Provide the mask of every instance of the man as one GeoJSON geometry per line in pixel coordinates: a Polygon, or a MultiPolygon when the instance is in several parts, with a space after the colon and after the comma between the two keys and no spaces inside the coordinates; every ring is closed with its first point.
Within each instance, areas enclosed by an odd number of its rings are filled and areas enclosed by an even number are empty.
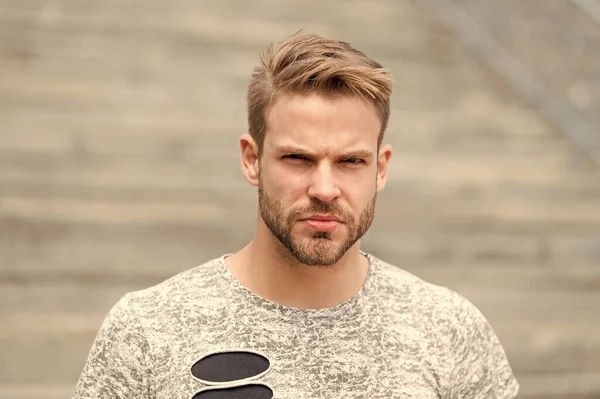
{"type": "Polygon", "coordinates": [[[258,189],[259,210],[254,238],[246,247],[175,276],[154,287],[125,295],[111,310],[97,335],[73,398],[158,398],[162,399],[259,398],[514,398],[519,388],[497,337],[484,317],[471,303],[447,288],[435,286],[360,250],[359,241],[373,221],[376,195],[385,186],[391,147],[381,143],[388,119],[392,80],[382,66],[346,43],[305,34],[297,34],[262,54],[261,66],[254,71],[248,93],[249,133],[240,136],[241,166],[246,179],[258,189]]]}

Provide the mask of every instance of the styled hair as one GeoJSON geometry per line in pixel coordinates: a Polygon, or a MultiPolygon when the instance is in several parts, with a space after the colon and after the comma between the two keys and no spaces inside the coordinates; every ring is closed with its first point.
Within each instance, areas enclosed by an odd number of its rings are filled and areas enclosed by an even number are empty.
{"type": "Polygon", "coordinates": [[[248,88],[247,99],[249,132],[259,146],[259,157],[261,153],[267,128],[268,112],[280,94],[303,94],[310,93],[352,95],[373,103],[381,116],[381,128],[378,139],[378,148],[381,144],[389,117],[390,109],[390,98],[392,91],[392,79],[388,71],[377,62],[369,58],[362,52],[352,47],[349,43],[324,38],[317,35],[299,32],[277,45],[272,44],[260,57],[260,65],[255,68],[248,88]]]}

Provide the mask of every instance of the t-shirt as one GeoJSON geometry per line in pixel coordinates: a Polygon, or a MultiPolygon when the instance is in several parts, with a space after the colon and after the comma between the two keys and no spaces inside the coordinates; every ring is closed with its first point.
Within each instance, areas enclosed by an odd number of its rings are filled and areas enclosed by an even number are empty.
{"type": "Polygon", "coordinates": [[[369,270],[363,286],[357,294],[347,301],[331,308],[311,310],[286,307],[259,297],[244,287],[229,271],[224,260],[226,255],[179,274],[151,288],[126,294],[111,310],[101,326],[75,390],[73,398],[182,399],[273,398],[290,399],[329,398],[333,399],[416,398],[422,399],[445,398],[515,398],[519,388],[500,342],[490,325],[474,305],[450,289],[431,284],[370,254],[365,254],[369,260],[369,270]]]}

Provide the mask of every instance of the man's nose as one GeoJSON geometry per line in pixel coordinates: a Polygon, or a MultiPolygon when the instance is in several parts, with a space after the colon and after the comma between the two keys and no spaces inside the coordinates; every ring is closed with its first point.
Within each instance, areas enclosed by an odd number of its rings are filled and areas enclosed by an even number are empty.
{"type": "Polygon", "coordinates": [[[317,199],[323,202],[330,202],[341,196],[341,191],[336,181],[334,171],[332,167],[322,163],[315,171],[312,177],[310,186],[308,192],[309,197],[317,199]]]}

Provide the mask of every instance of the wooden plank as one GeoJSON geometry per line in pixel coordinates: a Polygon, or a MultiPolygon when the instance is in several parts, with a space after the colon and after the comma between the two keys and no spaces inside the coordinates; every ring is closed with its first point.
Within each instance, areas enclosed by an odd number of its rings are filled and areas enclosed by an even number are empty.
{"type": "MultiPolygon", "coordinates": [[[[197,100],[194,105],[198,108],[190,106],[179,106],[180,102],[169,102],[168,98],[156,100],[152,102],[143,101],[138,104],[134,103],[135,99],[128,98],[110,103],[100,103],[95,100],[89,102],[64,100],[59,97],[41,95],[37,97],[31,94],[21,94],[17,92],[5,94],[0,98],[4,114],[18,112],[10,117],[17,120],[27,114],[37,113],[46,114],[61,114],[69,116],[75,113],[79,113],[81,118],[93,119],[108,120],[118,123],[120,118],[125,119],[159,119],[163,124],[172,121],[182,127],[186,127],[186,122],[195,126],[202,122],[198,117],[198,109],[203,109],[207,114],[216,112],[222,119],[233,113],[231,108],[227,109],[228,100],[235,99],[241,104],[245,95],[245,87],[236,90],[228,88],[228,83],[216,80],[211,83],[203,82],[191,90],[203,90],[207,96],[197,100]],[[214,102],[210,103],[211,95],[214,102]],[[28,110],[21,110],[23,108],[28,108],[28,110]]],[[[239,108],[236,115],[242,115],[243,109],[239,108]]],[[[116,96],[110,98],[117,99],[120,97],[116,96]]],[[[231,127],[231,121],[226,126],[231,127]]]]}
{"type": "MultiPolygon", "coordinates": [[[[569,4],[571,2],[548,1],[545,6],[545,11],[552,16],[560,8],[563,14],[560,18],[544,18],[540,21],[535,13],[525,7],[521,7],[518,1],[507,1],[502,4],[490,4],[483,7],[475,1],[469,0],[458,0],[457,2],[462,9],[479,24],[482,24],[495,39],[508,46],[513,51],[518,51],[523,58],[528,58],[538,54],[542,57],[555,56],[551,59],[543,58],[538,62],[556,62],[560,61],[562,65],[567,65],[572,61],[555,58],[560,45],[564,46],[566,37],[547,30],[551,27],[559,31],[567,27],[572,27],[569,22],[573,22],[569,4]],[[514,20],[515,32],[503,32],[496,24],[510,20],[514,20]],[[531,37],[532,43],[522,43],[521,37],[526,34],[531,37]],[[531,48],[531,44],[539,41],[539,47],[531,48]],[[545,41],[551,33],[554,40],[547,42],[545,41]],[[507,13],[514,13],[514,18],[510,17],[507,13]]],[[[569,42],[569,47],[564,50],[571,50],[572,42],[569,42]]],[[[559,69],[545,67],[546,70],[559,69]]],[[[574,34],[580,33],[576,31],[574,34]]]]}
{"type": "Polygon", "coordinates": [[[531,200],[518,195],[510,196],[501,199],[484,196],[476,198],[464,198],[447,201],[440,201],[443,197],[426,196],[407,198],[400,200],[401,192],[395,195],[390,190],[386,194],[389,200],[383,201],[383,194],[379,203],[379,215],[388,215],[398,222],[402,221],[413,226],[418,225],[422,219],[424,225],[434,224],[448,228],[456,228],[465,227],[470,224],[471,228],[479,231],[497,227],[513,225],[518,231],[522,227],[526,230],[530,227],[536,226],[533,230],[549,228],[553,231],[559,231],[561,227],[572,231],[580,229],[589,231],[597,226],[600,218],[599,205],[596,200],[591,200],[581,203],[581,207],[576,209],[570,208],[564,204],[531,200]],[[396,211],[393,205],[396,200],[396,211]]]}
{"type": "Polygon", "coordinates": [[[600,373],[589,372],[571,373],[558,373],[533,373],[529,374],[521,373],[518,376],[519,382],[521,386],[518,397],[530,399],[600,399],[600,373]]]}
{"type": "MultiPolygon", "coordinates": [[[[141,17],[152,18],[158,22],[177,24],[176,22],[159,18],[170,12],[180,15],[199,12],[221,16],[242,12],[250,17],[258,19],[275,20],[302,20],[320,17],[316,11],[320,11],[328,17],[343,21],[355,21],[366,20],[377,21],[402,18],[409,22],[422,24],[434,22],[429,16],[409,1],[380,0],[367,2],[363,1],[354,2],[353,7],[339,7],[344,3],[339,0],[324,4],[317,4],[307,8],[303,2],[291,1],[285,6],[269,1],[259,1],[251,5],[242,0],[233,0],[225,4],[217,0],[207,0],[200,4],[184,0],[172,1],[168,7],[161,2],[151,1],[142,5],[132,2],[97,0],[90,0],[86,7],[82,6],[80,2],[71,0],[60,0],[57,18],[77,17],[93,19],[94,15],[87,12],[90,8],[101,14],[96,18],[107,19],[127,19],[137,14],[142,7],[149,14],[141,17]]],[[[1,5],[0,10],[8,13],[34,16],[47,5],[43,0],[5,0],[1,5]]],[[[140,24],[145,21],[132,20],[131,24],[140,24]]]]}
{"type": "Polygon", "coordinates": [[[380,48],[379,52],[387,52],[406,47],[415,47],[421,52],[429,46],[428,57],[433,60],[443,60],[454,55],[443,42],[451,33],[408,2],[395,2],[387,1],[371,2],[368,6],[359,2],[349,8],[342,5],[315,5],[308,7],[298,4],[277,5],[270,2],[258,2],[251,8],[244,2],[235,7],[213,3],[199,5],[188,2],[176,2],[167,8],[157,3],[145,3],[143,8],[134,3],[92,3],[84,9],[76,2],[62,1],[59,7],[54,8],[40,4],[36,9],[4,5],[3,13],[9,21],[2,21],[4,25],[20,18],[30,23],[32,18],[46,29],[61,29],[108,30],[125,37],[140,32],[147,36],[147,31],[160,32],[162,37],[174,33],[204,37],[221,44],[240,44],[246,46],[263,47],[272,40],[280,40],[301,28],[362,44],[375,28],[383,35],[394,40],[369,40],[372,47],[380,48]],[[431,36],[439,38],[437,47],[431,36]],[[400,29],[404,34],[397,34],[400,29]]]}
{"type": "MultiPolygon", "coordinates": [[[[86,106],[102,106],[106,104],[117,104],[131,108],[156,103],[167,106],[169,101],[179,101],[179,106],[191,108],[201,106],[209,107],[212,101],[220,102],[224,98],[244,97],[245,92],[252,69],[258,64],[258,54],[250,53],[246,51],[233,51],[225,52],[221,49],[210,49],[190,55],[184,49],[180,49],[181,57],[173,57],[172,53],[177,53],[177,49],[166,47],[162,49],[148,48],[141,57],[151,58],[146,63],[129,59],[124,56],[106,67],[93,60],[85,59],[69,61],[56,57],[48,56],[37,59],[26,69],[8,65],[1,68],[5,77],[0,83],[3,101],[14,101],[28,96],[41,97],[37,101],[82,107],[86,106]],[[205,61],[207,57],[211,58],[210,62],[205,61]]],[[[123,53],[131,54],[124,48],[123,53]]]]}
{"type": "MultiPolygon", "coordinates": [[[[208,114],[225,107],[231,100],[238,99],[241,105],[244,101],[251,68],[241,77],[223,76],[208,70],[205,74],[213,79],[194,79],[192,73],[180,72],[178,80],[169,75],[177,72],[170,69],[168,74],[158,75],[140,71],[137,84],[133,82],[127,77],[128,73],[124,71],[108,79],[97,77],[84,80],[73,78],[64,80],[59,77],[44,77],[42,73],[9,73],[7,79],[0,83],[0,101],[10,107],[25,105],[32,107],[28,112],[45,111],[70,114],[78,110],[93,115],[110,110],[116,114],[123,114],[125,110],[140,113],[145,111],[152,117],[151,111],[160,108],[164,117],[190,114],[194,111],[208,114]]],[[[239,115],[244,116],[244,108],[235,108],[239,115]]],[[[241,124],[245,120],[240,118],[241,124]]],[[[238,105],[234,102],[230,105],[238,105]]]]}
{"type": "MultiPolygon", "coordinates": [[[[2,70],[6,78],[0,81],[4,101],[13,101],[29,96],[34,97],[38,102],[75,103],[78,107],[117,104],[133,108],[152,103],[158,103],[167,106],[169,102],[177,102],[179,107],[195,108],[202,112],[199,106],[211,106],[210,100],[219,102],[222,98],[245,98],[245,92],[252,70],[258,63],[258,54],[242,50],[223,53],[223,49],[208,49],[202,52],[189,54],[183,49],[181,58],[169,55],[178,51],[165,45],[165,49],[147,49],[148,57],[157,58],[144,64],[123,58],[105,68],[92,60],[83,59],[70,62],[49,56],[36,59],[29,68],[4,66],[2,70]],[[212,61],[206,62],[208,56],[212,61]]],[[[482,100],[494,98],[493,90],[486,94],[486,76],[476,69],[468,74],[459,67],[440,66],[393,60],[388,60],[386,64],[401,90],[397,90],[392,99],[394,106],[403,110],[416,105],[428,107],[445,108],[454,105],[462,105],[467,101],[464,96],[480,94],[482,100]]]]}
{"type": "MultiPolygon", "coordinates": [[[[58,114],[46,111],[28,111],[21,107],[12,107],[13,112],[0,115],[8,132],[19,132],[19,134],[9,134],[0,136],[0,149],[3,153],[14,151],[49,153],[65,152],[69,154],[80,153],[145,155],[149,154],[164,155],[173,150],[190,145],[193,151],[197,150],[202,141],[209,148],[229,142],[229,149],[237,149],[238,137],[247,130],[239,115],[226,121],[227,112],[206,113],[199,117],[178,119],[164,115],[160,117],[132,112],[130,116],[118,114],[89,114],[80,115],[73,113],[58,114]],[[239,120],[239,123],[232,123],[232,120],[239,120]]],[[[0,113],[4,112],[0,107],[0,113]]]]}
{"type": "MultiPolygon", "coordinates": [[[[256,60],[234,52],[223,56],[209,53],[212,58],[218,58],[213,64],[204,62],[206,55],[186,61],[178,60],[177,66],[162,66],[159,71],[148,70],[146,66],[137,71],[129,62],[115,70],[110,68],[100,71],[97,62],[64,62],[54,59],[36,60],[35,65],[25,70],[17,65],[2,72],[8,77],[0,83],[0,101],[4,103],[7,129],[40,134],[48,128],[71,136],[73,131],[66,126],[77,124],[76,130],[86,132],[90,129],[112,135],[136,128],[125,124],[122,118],[160,119],[161,123],[158,127],[148,123],[145,129],[154,132],[163,127],[168,120],[181,120],[178,125],[197,122],[196,130],[209,132],[215,113],[222,118],[231,115],[227,120],[229,129],[236,129],[234,121],[239,120],[237,129],[242,130],[245,123],[245,97],[248,79],[256,60]],[[49,124],[36,120],[49,118],[56,119],[49,124]],[[239,65],[241,57],[248,65],[244,69],[239,65]],[[237,66],[230,70],[220,64],[237,66]],[[70,118],[76,109],[77,115],[75,121],[70,118]],[[60,116],[65,114],[70,116],[65,121],[60,116]],[[242,73],[234,74],[233,69],[242,73]]],[[[513,135],[522,131],[540,131],[539,117],[532,112],[512,110],[501,104],[501,100],[483,85],[484,77],[474,78],[478,74],[445,68],[394,62],[388,65],[402,90],[397,90],[392,99],[394,107],[389,133],[398,130],[392,126],[395,117],[412,135],[419,134],[413,129],[425,130],[440,129],[443,125],[446,139],[455,131],[464,132],[464,120],[440,111],[454,109],[457,115],[483,108],[481,104],[475,105],[474,101],[485,102],[492,108],[486,117],[488,126],[482,129],[482,119],[474,118],[472,124],[485,133],[495,126],[496,131],[510,131],[513,135]]],[[[13,141],[25,141],[17,137],[12,137],[13,141]]]]}
{"type": "MultiPolygon", "coordinates": [[[[108,113],[95,111],[88,109],[80,109],[78,113],[68,109],[58,107],[53,110],[42,107],[35,108],[35,104],[15,104],[4,102],[0,108],[0,116],[9,132],[16,131],[23,131],[31,137],[39,137],[43,142],[47,140],[42,138],[45,124],[50,132],[57,132],[61,127],[67,131],[71,137],[84,138],[86,131],[94,125],[96,130],[106,126],[107,131],[113,128],[121,131],[128,130],[135,132],[140,132],[146,129],[163,132],[167,134],[174,131],[187,133],[195,131],[202,135],[212,131],[221,132],[225,131],[242,133],[247,129],[244,123],[239,123],[232,124],[232,120],[240,120],[240,112],[232,112],[230,108],[220,108],[218,112],[198,114],[199,110],[180,109],[171,113],[163,114],[156,110],[152,111],[132,108],[126,113],[108,113]]],[[[233,105],[237,103],[243,105],[243,95],[235,98],[230,98],[233,105]]]]}
{"type": "MultiPolygon", "coordinates": [[[[491,311],[499,309],[505,309],[510,311],[504,315],[508,317],[513,313],[518,317],[521,311],[528,312],[527,303],[522,307],[517,306],[522,297],[530,294],[551,296],[556,295],[583,294],[582,300],[573,311],[572,316],[581,312],[591,319],[596,311],[600,314],[600,268],[593,264],[585,265],[574,264],[567,269],[562,265],[544,266],[519,263],[507,263],[503,264],[493,263],[470,263],[466,264],[446,263],[440,261],[435,263],[416,265],[409,264],[397,266],[429,282],[449,287],[466,295],[480,298],[482,306],[491,311]],[[485,294],[488,289],[492,291],[514,292],[514,297],[503,303],[497,303],[492,294],[485,294]],[[594,301],[594,295],[598,296],[599,301],[594,301]],[[589,299],[591,303],[584,303],[589,299]],[[588,299],[587,294],[592,295],[588,299]]],[[[524,320],[534,319],[553,320],[553,314],[540,314],[540,309],[533,309],[528,314],[522,314],[524,320]]],[[[560,306],[567,314],[570,306],[576,304],[567,302],[557,305],[557,313],[560,306]]]]}
{"type": "Polygon", "coordinates": [[[189,223],[167,223],[160,225],[142,224],[135,226],[126,224],[102,225],[57,222],[29,221],[17,218],[3,219],[0,237],[0,251],[3,261],[1,272],[5,276],[26,274],[28,279],[38,276],[41,280],[64,279],[78,281],[113,281],[115,276],[132,282],[157,275],[171,275],[204,262],[209,259],[240,248],[251,239],[254,227],[250,221],[256,215],[252,209],[239,224],[225,226],[220,219],[189,223]]]}
{"type": "Polygon", "coordinates": [[[475,227],[474,221],[463,221],[464,225],[439,222],[427,226],[432,230],[426,231],[426,223],[408,221],[400,219],[395,227],[385,226],[380,222],[374,223],[371,230],[362,241],[363,247],[385,259],[389,259],[399,265],[418,268],[432,264],[461,265],[496,264],[500,266],[529,264],[550,267],[580,264],[595,266],[600,260],[600,236],[597,232],[597,228],[590,228],[587,232],[574,230],[569,233],[559,226],[553,229],[548,226],[543,227],[538,225],[536,229],[520,229],[515,225],[504,225],[506,231],[502,229],[500,221],[492,227],[475,227]]]}
{"type": "Polygon", "coordinates": [[[108,281],[92,281],[76,283],[71,282],[35,281],[8,281],[0,279],[4,283],[0,283],[0,317],[9,315],[22,314],[36,314],[40,315],[56,313],[77,314],[88,314],[105,315],[119,299],[126,293],[146,288],[159,283],[168,277],[166,273],[159,276],[142,278],[141,276],[134,281],[124,281],[118,277],[108,281]]]}
{"type": "Polygon", "coordinates": [[[76,381],[82,369],[102,318],[97,315],[92,318],[85,315],[54,316],[12,317],[2,316],[0,326],[0,346],[4,355],[0,358],[0,367],[3,371],[0,375],[0,384],[64,384],[76,381]]]}
{"type": "Polygon", "coordinates": [[[587,371],[600,372],[600,339],[600,323],[593,321],[572,320],[566,317],[564,321],[556,322],[542,322],[536,323],[519,320],[515,321],[497,320],[491,319],[491,323],[503,344],[516,372],[534,372],[538,373],[570,371],[587,371]]]}
{"type": "Polygon", "coordinates": [[[37,399],[41,397],[48,399],[64,399],[72,396],[75,386],[75,382],[70,382],[65,384],[57,384],[53,383],[47,384],[0,384],[0,399],[37,399]]]}
{"type": "Polygon", "coordinates": [[[191,155],[191,159],[185,161],[187,151],[185,147],[174,146],[171,150],[165,149],[162,157],[147,157],[120,155],[114,156],[108,155],[99,157],[94,155],[68,156],[59,153],[51,156],[37,155],[28,157],[22,154],[4,153],[0,161],[0,180],[19,182],[56,184],[56,188],[63,184],[106,187],[151,187],[156,183],[166,188],[180,187],[189,189],[225,186],[233,186],[244,189],[248,184],[242,172],[239,159],[234,154],[235,149],[225,152],[220,152],[215,148],[212,154],[205,153],[205,157],[191,155]]]}
{"type": "MultiPolygon", "coordinates": [[[[440,264],[449,267],[453,265],[472,265],[496,263],[502,266],[513,262],[519,265],[527,264],[534,265],[548,261],[540,256],[540,248],[544,242],[544,238],[537,233],[502,233],[482,230],[472,231],[449,230],[441,223],[430,231],[424,231],[422,222],[411,224],[400,218],[396,229],[381,226],[382,221],[378,220],[362,241],[362,248],[400,267],[421,272],[421,266],[425,273],[430,265],[440,264]]],[[[468,223],[464,226],[472,226],[468,223]]]]}
{"type": "Polygon", "coordinates": [[[97,26],[92,28],[75,18],[60,25],[40,25],[38,30],[27,30],[31,23],[15,21],[10,18],[0,18],[2,25],[0,29],[3,39],[15,49],[21,43],[33,43],[34,46],[25,47],[23,53],[31,57],[58,57],[68,59],[102,60],[101,50],[113,51],[116,58],[131,57],[124,49],[129,49],[139,54],[141,49],[131,45],[135,42],[162,47],[171,46],[190,51],[213,46],[226,46],[230,48],[252,48],[256,54],[265,49],[270,43],[282,40],[300,29],[351,42],[374,58],[382,59],[391,55],[403,56],[416,61],[425,61],[442,64],[448,64],[460,50],[456,41],[450,36],[441,34],[444,30],[437,25],[437,30],[424,30],[419,24],[407,24],[399,30],[394,24],[402,21],[391,22],[387,25],[378,25],[382,35],[390,39],[378,41],[365,40],[364,32],[374,25],[365,20],[363,29],[348,30],[341,24],[336,26],[315,19],[290,23],[282,21],[272,21],[241,19],[237,13],[222,17],[200,13],[195,15],[179,16],[179,25],[164,25],[159,22],[147,21],[145,27],[134,26],[126,20],[114,21],[89,21],[97,26]],[[110,47],[108,41],[118,44],[117,48],[110,47]],[[151,35],[154,43],[148,42],[151,35]]]}
{"type": "Polygon", "coordinates": [[[443,264],[475,264],[479,263],[516,264],[562,265],[573,263],[597,265],[600,259],[599,236],[597,227],[577,225],[569,229],[564,226],[547,224],[534,224],[527,227],[523,224],[505,222],[500,220],[488,224],[478,219],[454,221],[440,217],[434,221],[427,221],[425,211],[421,210],[415,220],[408,219],[401,213],[395,221],[380,213],[362,242],[364,247],[387,258],[420,266],[439,262],[443,264]]]}
{"type": "Polygon", "coordinates": [[[600,34],[600,27],[596,21],[576,6],[576,2],[566,1],[549,1],[545,3],[544,13],[536,13],[519,1],[508,1],[500,3],[490,3],[482,7],[480,2],[469,0],[460,0],[460,4],[476,22],[486,28],[487,32],[539,78],[551,91],[568,100],[572,106],[594,126],[599,126],[600,120],[597,111],[599,87],[595,78],[599,60],[600,44],[597,39],[600,34]],[[510,22],[511,30],[501,29],[510,22]],[[526,36],[528,40],[521,40],[526,36]]]}
{"type": "Polygon", "coordinates": [[[549,256],[555,262],[564,264],[575,263],[585,260],[592,264],[600,265],[600,235],[598,234],[585,237],[576,235],[558,235],[548,239],[549,256]]]}
{"type": "Polygon", "coordinates": [[[68,199],[58,199],[42,202],[36,199],[23,199],[3,197],[1,201],[2,207],[0,215],[7,216],[11,214],[36,219],[56,220],[74,223],[91,223],[119,225],[131,223],[147,223],[147,224],[177,222],[181,221],[214,223],[226,217],[228,210],[224,207],[212,202],[196,203],[157,201],[146,201],[140,204],[133,201],[113,201],[109,202],[103,201],[68,199]]]}

